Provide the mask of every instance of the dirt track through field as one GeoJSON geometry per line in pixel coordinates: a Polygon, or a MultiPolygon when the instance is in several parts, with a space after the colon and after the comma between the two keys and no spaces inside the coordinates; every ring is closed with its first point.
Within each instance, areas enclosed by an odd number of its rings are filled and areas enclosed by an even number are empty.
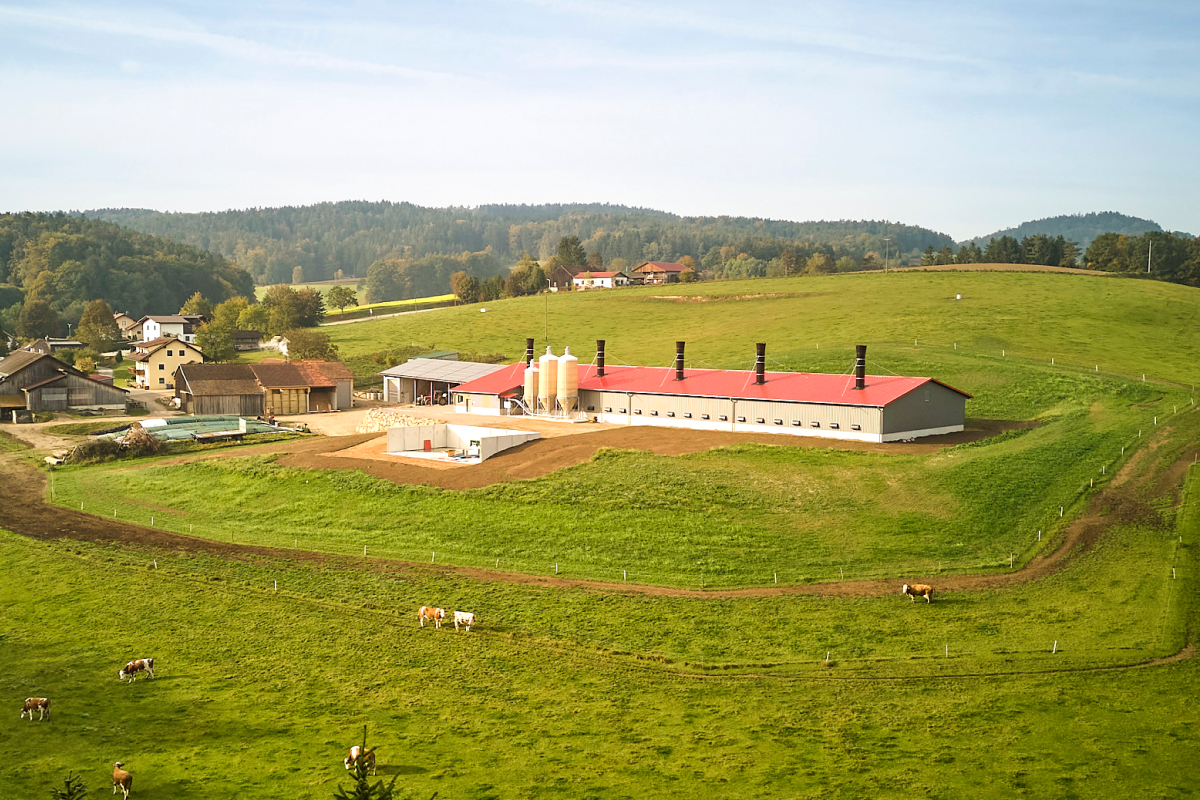
{"type": "MultiPolygon", "coordinates": [[[[231,558],[258,556],[312,562],[335,562],[375,571],[424,572],[525,585],[656,596],[703,598],[763,597],[800,594],[841,597],[881,596],[894,593],[902,581],[934,582],[939,592],[992,589],[1036,580],[1061,569],[1075,556],[1091,548],[1111,523],[1136,521],[1156,524],[1161,516],[1142,500],[1148,477],[1134,478],[1143,459],[1149,458],[1171,430],[1164,426],[1149,445],[1137,453],[1091,501],[1083,514],[1069,525],[1053,550],[1039,554],[1019,570],[997,574],[941,576],[902,575],[894,579],[708,590],[570,579],[474,568],[427,565],[388,559],[364,558],[212,541],[95,516],[46,503],[46,476],[13,455],[0,457],[0,526],[30,538],[51,539],[63,538],[138,545],[169,550],[198,551],[231,558]]],[[[773,444],[794,444],[769,435],[752,436],[694,431],[672,431],[681,435],[664,437],[660,429],[635,427],[541,440],[493,458],[473,470],[433,470],[415,464],[339,457],[335,453],[378,439],[378,434],[293,441],[250,448],[253,452],[286,452],[280,462],[298,467],[359,469],[397,483],[427,483],[450,489],[472,488],[512,479],[536,477],[585,460],[601,446],[642,449],[669,456],[733,443],[759,440],[773,444]]],[[[1160,495],[1176,488],[1197,454],[1189,451],[1167,470],[1161,471],[1151,494],[1160,495]]],[[[952,442],[878,446],[890,452],[932,452],[952,442]]],[[[228,450],[171,460],[183,461],[229,456],[228,450]]]]}

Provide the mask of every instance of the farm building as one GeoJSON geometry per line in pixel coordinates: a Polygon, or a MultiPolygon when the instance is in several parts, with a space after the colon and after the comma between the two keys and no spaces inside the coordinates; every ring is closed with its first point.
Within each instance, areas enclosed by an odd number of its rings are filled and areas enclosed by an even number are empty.
{"type": "Polygon", "coordinates": [[[232,334],[233,344],[235,351],[250,351],[259,349],[262,338],[262,333],[254,330],[235,330],[232,334]]]}
{"type": "Polygon", "coordinates": [[[679,282],[685,273],[693,273],[692,269],[676,262],[644,262],[632,270],[632,277],[647,285],[655,285],[679,282]]]}
{"type": "Polygon", "coordinates": [[[34,341],[20,348],[20,350],[47,355],[52,354],[58,350],[80,350],[86,347],[85,343],[70,339],[52,338],[43,338],[34,341]]]}
{"type": "Polygon", "coordinates": [[[353,375],[341,362],[302,361],[252,364],[186,364],[179,367],[175,377],[175,395],[180,408],[191,414],[249,416],[288,415],[349,409],[352,403],[353,375]]]}
{"type": "Polygon", "coordinates": [[[85,374],[50,355],[25,351],[16,351],[0,361],[0,410],[25,409],[32,411],[50,411],[74,409],[99,409],[120,410],[125,408],[128,391],[90,378],[85,374]]]}
{"type": "Polygon", "coordinates": [[[931,378],[866,375],[864,346],[859,346],[854,375],[765,371],[765,344],[759,344],[755,371],[684,369],[684,343],[677,343],[676,367],[605,366],[603,341],[598,341],[595,364],[581,366],[569,352],[558,358],[549,352],[533,364],[531,340],[527,340],[527,359],[459,386],[453,395],[457,411],[487,415],[525,414],[633,425],[656,425],[713,430],[766,432],[876,442],[885,442],[962,431],[965,423],[965,403],[970,395],[931,378]]]}
{"type": "Polygon", "coordinates": [[[141,318],[136,324],[136,329],[140,331],[142,338],[148,341],[157,339],[166,336],[172,336],[189,343],[195,343],[195,331],[204,321],[203,315],[148,315],[141,318]]]}
{"type": "Polygon", "coordinates": [[[454,360],[427,356],[410,359],[404,363],[380,372],[384,380],[384,398],[386,402],[427,405],[448,402],[451,391],[457,386],[505,368],[505,365],[457,361],[457,353],[453,353],[454,360]]]}

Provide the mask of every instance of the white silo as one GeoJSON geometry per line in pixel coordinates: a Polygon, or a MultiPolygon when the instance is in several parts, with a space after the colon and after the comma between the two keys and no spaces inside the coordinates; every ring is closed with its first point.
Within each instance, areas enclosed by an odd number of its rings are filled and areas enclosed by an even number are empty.
{"type": "Polygon", "coordinates": [[[557,371],[558,359],[552,353],[551,348],[547,347],[545,354],[539,358],[539,375],[537,391],[538,402],[537,407],[537,413],[551,414],[555,411],[557,382],[557,371]]]}
{"type": "Polygon", "coordinates": [[[531,361],[524,372],[524,384],[523,399],[526,407],[531,412],[536,412],[539,370],[535,363],[531,361]]]}
{"type": "Polygon", "coordinates": [[[578,359],[570,353],[569,347],[565,347],[563,356],[558,359],[557,374],[557,401],[559,409],[566,415],[572,414],[578,408],[578,359]]]}

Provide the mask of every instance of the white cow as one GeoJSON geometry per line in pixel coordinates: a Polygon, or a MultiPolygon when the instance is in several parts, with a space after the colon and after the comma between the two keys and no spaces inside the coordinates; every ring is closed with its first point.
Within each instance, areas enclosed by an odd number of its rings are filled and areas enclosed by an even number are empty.
{"type": "Polygon", "coordinates": [[[464,626],[468,632],[475,623],[475,616],[473,612],[454,611],[454,623],[456,631],[459,628],[460,624],[464,626]]]}

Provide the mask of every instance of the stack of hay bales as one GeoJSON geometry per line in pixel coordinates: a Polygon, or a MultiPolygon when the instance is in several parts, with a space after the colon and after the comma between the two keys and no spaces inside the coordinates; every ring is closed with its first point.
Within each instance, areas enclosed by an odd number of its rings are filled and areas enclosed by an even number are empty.
{"type": "Polygon", "coordinates": [[[442,420],[431,419],[422,417],[416,417],[394,408],[375,407],[368,410],[365,416],[356,428],[356,433],[375,433],[384,432],[393,427],[400,427],[441,424],[442,420]]]}

